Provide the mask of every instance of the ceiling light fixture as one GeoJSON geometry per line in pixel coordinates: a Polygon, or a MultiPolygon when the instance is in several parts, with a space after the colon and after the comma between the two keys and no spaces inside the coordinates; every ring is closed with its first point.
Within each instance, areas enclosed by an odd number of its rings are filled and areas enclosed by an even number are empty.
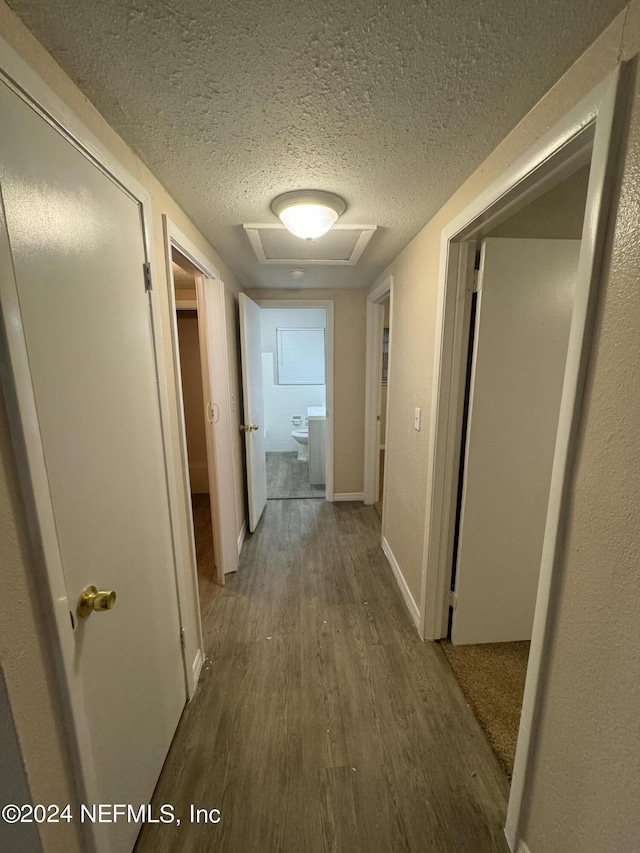
{"type": "Polygon", "coordinates": [[[299,190],[285,193],[274,199],[271,206],[273,211],[281,220],[287,229],[296,236],[308,240],[316,239],[326,233],[334,224],[347,207],[343,199],[332,193],[314,190],[299,190]]]}

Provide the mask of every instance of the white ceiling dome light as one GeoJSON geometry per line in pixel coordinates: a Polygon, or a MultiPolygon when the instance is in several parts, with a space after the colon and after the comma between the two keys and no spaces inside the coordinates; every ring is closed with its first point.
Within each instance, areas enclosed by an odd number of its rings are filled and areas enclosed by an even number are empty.
{"type": "Polygon", "coordinates": [[[285,193],[275,198],[271,205],[273,212],[277,215],[288,230],[296,236],[306,240],[313,240],[328,232],[346,208],[346,203],[339,196],[329,192],[314,190],[299,190],[285,193]]]}

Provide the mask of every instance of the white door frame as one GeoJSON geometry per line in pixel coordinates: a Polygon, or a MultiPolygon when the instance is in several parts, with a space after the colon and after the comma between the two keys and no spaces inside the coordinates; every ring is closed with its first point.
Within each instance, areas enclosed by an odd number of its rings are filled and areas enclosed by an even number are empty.
{"type": "MultiPolygon", "coordinates": [[[[75,662],[75,641],[69,613],[75,610],[76,602],[68,600],[61,557],[57,539],[53,509],[16,287],[7,247],[0,254],[0,298],[2,305],[2,326],[0,330],[1,378],[7,402],[12,437],[30,537],[32,586],[40,602],[46,646],[50,651],[65,725],[62,737],[67,748],[78,802],[100,802],[88,721],[75,662]]],[[[151,198],[148,192],[4,39],[0,38],[0,78],[90,161],[107,174],[141,207],[144,248],[153,283],[158,281],[154,256],[151,198]]],[[[168,437],[171,431],[164,355],[160,344],[162,340],[161,303],[157,287],[152,287],[149,296],[163,440],[165,468],[175,567],[179,566],[183,556],[177,552],[177,521],[180,502],[180,488],[174,476],[173,455],[168,437]]],[[[109,824],[87,823],[81,826],[86,849],[91,853],[110,853],[109,824]]],[[[176,593],[182,630],[187,624],[190,616],[181,596],[176,567],[176,593]]],[[[188,697],[187,685],[190,666],[183,654],[185,667],[185,702],[188,697]]]]}
{"type": "Polygon", "coordinates": [[[333,300],[293,299],[253,299],[262,308],[324,308],[326,313],[325,344],[326,403],[325,442],[325,450],[326,454],[325,465],[326,476],[325,491],[326,501],[334,502],[334,304],[333,300]]]}
{"type": "MultiPolygon", "coordinates": [[[[380,409],[382,357],[382,335],[384,323],[384,304],[388,298],[390,302],[389,343],[389,370],[391,363],[391,348],[392,326],[391,318],[393,298],[393,276],[389,275],[367,295],[366,308],[366,363],[365,386],[365,440],[364,463],[364,504],[371,505],[377,503],[379,498],[380,458],[380,443],[381,423],[378,418],[380,409]]],[[[389,417],[389,405],[387,405],[385,420],[385,435],[388,435],[389,417]]],[[[384,494],[383,496],[383,520],[384,518],[384,494]]]]}
{"type": "Polygon", "coordinates": [[[607,228],[627,86],[625,67],[618,67],[534,146],[442,230],[441,245],[432,411],[424,554],[420,610],[424,638],[438,639],[446,634],[455,511],[454,499],[460,456],[459,432],[468,323],[467,301],[469,259],[475,248],[474,238],[507,217],[592,156],[574,307],[558,429],[531,648],[505,832],[512,851],[520,842],[522,806],[526,792],[549,645],[549,614],[554,604],[570,495],[570,486],[595,306],[597,301],[604,237],[607,228]]]}
{"type": "MultiPolygon", "coordinates": [[[[208,474],[213,511],[212,518],[218,581],[224,585],[224,575],[238,570],[238,545],[233,458],[231,439],[231,404],[224,288],[219,271],[211,262],[167,216],[163,215],[167,277],[170,284],[168,296],[171,319],[171,338],[176,398],[178,403],[178,410],[181,470],[184,493],[183,511],[189,533],[189,565],[185,564],[181,573],[182,583],[189,586],[192,597],[199,603],[194,527],[190,496],[190,481],[180,363],[175,296],[172,263],[172,248],[176,248],[199,272],[196,277],[196,310],[198,314],[205,404],[214,395],[207,409],[207,454],[208,474]],[[207,291],[207,280],[215,281],[218,286],[216,297],[212,300],[207,291]],[[209,325],[215,326],[215,335],[208,334],[209,325]],[[218,424],[214,430],[209,427],[212,423],[218,424]]],[[[200,610],[197,606],[197,623],[201,626],[200,610]]],[[[200,649],[203,647],[200,627],[200,649]]]]}

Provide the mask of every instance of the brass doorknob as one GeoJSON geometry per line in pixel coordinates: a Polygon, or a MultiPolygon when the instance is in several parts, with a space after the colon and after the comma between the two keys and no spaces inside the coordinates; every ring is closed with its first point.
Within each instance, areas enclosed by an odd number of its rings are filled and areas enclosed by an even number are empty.
{"type": "Polygon", "coordinates": [[[251,424],[247,425],[240,425],[240,430],[243,431],[248,431],[248,432],[257,430],[259,429],[259,425],[255,424],[251,424]]]}
{"type": "Polygon", "coordinates": [[[91,585],[84,589],[79,598],[77,608],[77,613],[79,617],[84,618],[88,617],[93,611],[99,612],[109,610],[113,608],[116,602],[116,592],[113,590],[98,590],[95,586],[91,585]]]}

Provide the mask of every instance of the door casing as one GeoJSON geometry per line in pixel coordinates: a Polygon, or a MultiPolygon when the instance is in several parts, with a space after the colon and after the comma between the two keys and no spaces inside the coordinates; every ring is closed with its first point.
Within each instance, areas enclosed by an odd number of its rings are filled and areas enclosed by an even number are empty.
{"type": "Polygon", "coordinates": [[[527,788],[550,639],[550,624],[570,496],[569,492],[580,417],[580,407],[585,377],[610,203],[613,196],[618,150],[629,87],[630,63],[622,63],[538,142],[473,201],[442,230],[438,292],[425,529],[420,604],[420,633],[424,639],[436,640],[446,636],[456,511],[455,494],[458,482],[465,373],[469,334],[469,297],[473,287],[471,273],[477,236],[512,215],[515,211],[590,160],[591,166],[566,370],[564,380],[532,640],[505,831],[512,851],[521,843],[521,819],[527,788]]]}
{"type": "Polygon", "coordinates": [[[168,295],[175,390],[177,402],[182,481],[184,498],[182,513],[189,532],[189,568],[183,572],[183,583],[189,590],[189,595],[196,603],[196,618],[199,628],[195,638],[200,644],[188,656],[194,662],[189,695],[193,694],[204,655],[200,618],[194,531],[190,499],[190,487],[176,314],[176,305],[172,266],[172,248],[176,249],[200,272],[196,277],[196,308],[198,315],[201,353],[205,400],[212,402],[212,418],[220,427],[211,431],[207,422],[207,458],[209,479],[214,509],[212,516],[219,583],[224,584],[224,575],[238,570],[238,558],[243,542],[246,523],[239,536],[237,532],[235,485],[231,446],[232,418],[234,406],[229,384],[228,343],[224,299],[224,286],[217,268],[167,216],[163,215],[167,277],[170,284],[168,295]],[[210,327],[215,327],[215,334],[210,334],[210,327]],[[234,497],[230,506],[229,495],[234,497]],[[207,289],[217,291],[208,294],[207,289]]]}
{"type": "MultiPolygon", "coordinates": [[[[378,418],[380,411],[380,379],[382,368],[382,333],[384,321],[384,303],[388,299],[390,303],[389,346],[389,365],[388,386],[391,387],[390,378],[392,367],[393,309],[393,276],[389,275],[367,295],[366,312],[366,358],[365,391],[365,448],[364,471],[364,504],[371,505],[377,503],[379,496],[380,462],[380,442],[381,424],[378,418]]],[[[387,405],[385,428],[385,435],[388,435],[390,405],[387,405]]],[[[383,496],[381,535],[384,535],[385,503],[383,496]]],[[[385,465],[387,459],[385,450],[385,465]]]]}

